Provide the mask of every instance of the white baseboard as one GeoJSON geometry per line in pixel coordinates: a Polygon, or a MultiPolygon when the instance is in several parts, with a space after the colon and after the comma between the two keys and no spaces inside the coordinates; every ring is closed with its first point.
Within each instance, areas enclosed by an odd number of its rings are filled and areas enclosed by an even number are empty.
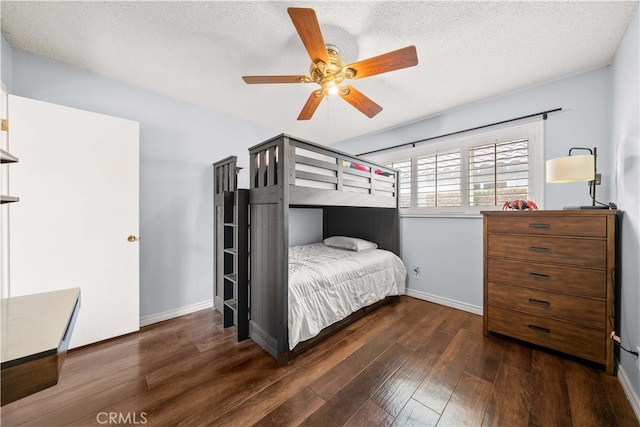
{"type": "Polygon", "coordinates": [[[140,318],[140,327],[148,326],[149,325],[177,317],[195,312],[201,310],[213,307],[213,299],[209,300],[187,306],[182,307],[164,312],[143,317],[140,318]]]}
{"type": "Polygon", "coordinates": [[[456,309],[457,309],[481,316],[483,315],[483,308],[481,307],[462,302],[441,297],[425,293],[411,289],[407,288],[406,291],[406,295],[419,299],[431,302],[456,309]]]}
{"type": "Polygon", "coordinates": [[[640,421],[640,398],[636,393],[629,379],[621,365],[618,365],[618,377],[624,391],[630,403],[635,414],[637,419],[640,421]]]}

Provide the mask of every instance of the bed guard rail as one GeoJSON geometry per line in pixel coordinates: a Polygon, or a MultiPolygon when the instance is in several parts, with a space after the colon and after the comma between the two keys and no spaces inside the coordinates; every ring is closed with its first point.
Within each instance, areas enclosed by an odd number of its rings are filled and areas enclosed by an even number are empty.
{"type": "MultiPolygon", "coordinates": [[[[389,198],[382,203],[388,207],[396,207],[398,187],[398,171],[394,169],[345,153],[306,141],[298,140],[283,134],[250,148],[250,173],[251,189],[271,187],[284,183],[285,173],[289,185],[301,189],[295,194],[305,194],[309,200],[315,195],[328,194],[326,191],[357,193],[362,195],[375,196],[376,200],[380,198],[389,198]]],[[[360,198],[366,204],[374,199],[360,198]]],[[[334,204],[329,199],[326,204],[334,204]]],[[[380,205],[376,201],[371,204],[380,205]]]]}

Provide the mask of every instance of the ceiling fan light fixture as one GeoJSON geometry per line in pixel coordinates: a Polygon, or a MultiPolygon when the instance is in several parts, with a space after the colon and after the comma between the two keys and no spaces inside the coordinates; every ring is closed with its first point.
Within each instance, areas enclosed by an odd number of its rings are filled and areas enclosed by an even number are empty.
{"type": "Polygon", "coordinates": [[[328,95],[336,95],[339,93],[339,89],[335,82],[334,81],[330,81],[326,83],[325,88],[328,95]]]}
{"type": "MultiPolygon", "coordinates": [[[[328,63],[318,60],[311,64],[310,69],[310,80],[318,84],[326,90],[330,90],[330,86],[336,86],[348,77],[347,68],[344,62],[339,55],[339,51],[334,45],[326,45],[329,61],[328,63]]],[[[333,94],[333,90],[329,93],[333,94]]]]}
{"type": "Polygon", "coordinates": [[[382,107],[348,84],[342,84],[346,80],[361,79],[367,77],[418,65],[418,60],[415,46],[410,46],[346,65],[340,56],[338,48],[334,45],[325,43],[314,10],[309,8],[299,8],[291,7],[287,10],[295,28],[311,60],[309,71],[309,76],[290,75],[278,76],[243,76],[243,80],[248,84],[279,83],[317,83],[321,88],[312,91],[307,101],[299,115],[297,120],[309,120],[313,115],[323,97],[332,94],[336,94],[371,119],[382,110],[382,107]]]}

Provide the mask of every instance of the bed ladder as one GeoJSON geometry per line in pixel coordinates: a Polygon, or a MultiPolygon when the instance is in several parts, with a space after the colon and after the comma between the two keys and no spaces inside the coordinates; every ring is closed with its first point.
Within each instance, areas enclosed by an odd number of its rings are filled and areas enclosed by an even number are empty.
{"type": "Polygon", "coordinates": [[[236,166],[237,156],[230,156],[214,164],[214,195],[215,269],[214,306],[222,315],[223,328],[236,326],[238,342],[249,337],[249,262],[248,203],[249,193],[247,189],[237,189],[237,175],[241,168],[236,166]]]}

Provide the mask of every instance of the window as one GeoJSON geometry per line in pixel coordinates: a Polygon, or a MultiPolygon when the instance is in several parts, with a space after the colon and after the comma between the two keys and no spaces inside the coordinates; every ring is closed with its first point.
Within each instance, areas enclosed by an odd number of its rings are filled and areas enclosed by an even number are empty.
{"type": "Polygon", "coordinates": [[[533,200],[541,207],[542,203],[543,147],[543,122],[538,120],[527,124],[498,128],[488,131],[423,143],[415,148],[399,149],[392,152],[379,154],[370,158],[400,171],[399,195],[401,215],[462,214],[477,214],[482,210],[501,209],[505,201],[520,200],[533,200]]]}

